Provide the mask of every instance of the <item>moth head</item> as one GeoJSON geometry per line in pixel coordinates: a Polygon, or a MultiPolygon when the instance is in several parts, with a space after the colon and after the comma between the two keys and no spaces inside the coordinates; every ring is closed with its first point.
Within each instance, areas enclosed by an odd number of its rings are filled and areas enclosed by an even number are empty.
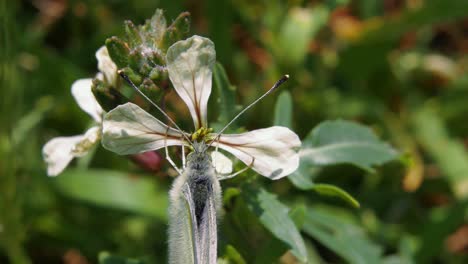
{"type": "Polygon", "coordinates": [[[211,161],[209,156],[207,152],[208,146],[204,141],[199,141],[201,142],[194,141],[196,142],[192,142],[191,148],[192,146],[193,150],[187,157],[188,161],[202,162],[206,161],[210,162],[211,161]]]}

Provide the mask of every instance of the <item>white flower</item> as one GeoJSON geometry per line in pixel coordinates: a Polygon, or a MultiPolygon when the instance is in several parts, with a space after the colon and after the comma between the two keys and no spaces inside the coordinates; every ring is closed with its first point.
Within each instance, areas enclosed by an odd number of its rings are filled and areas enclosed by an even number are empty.
{"type": "MultiPolygon", "coordinates": [[[[215,138],[216,134],[211,133],[207,126],[207,103],[212,89],[212,69],[215,62],[215,52],[214,45],[209,39],[198,36],[194,36],[186,40],[179,41],[168,49],[166,58],[169,77],[176,91],[188,107],[194,123],[196,132],[191,135],[185,134],[186,137],[191,137],[196,141],[212,142],[215,138]]],[[[278,179],[287,175],[296,170],[299,164],[299,157],[296,150],[300,147],[301,142],[296,134],[286,127],[275,126],[239,134],[221,135],[211,146],[220,148],[231,153],[258,173],[272,179],[278,179]]],[[[185,140],[181,132],[169,127],[133,103],[127,103],[117,107],[105,115],[103,125],[103,136],[102,143],[105,148],[121,155],[134,154],[176,145],[190,145],[185,140]]],[[[213,163],[222,165],[217,167],[218,172],[231,172],[232,164],[215,154],[213,163]]]]}
{"type": "MultiPolygon", "coordinates": [[[[97,124],[89,129],[82,135],[67,137],[61,137],[53,138],[45,144],[42,151],[44,159],[47,164],[47,172],[49,176],[55,176],[61,173],[67,166],[74,157],[81,157],[87,154],[99,141],[101,137],[102,120],[103,110],[92,93],[92,78],[78,80],[73,83],[71,88],[71,92],[81,109],[90,115],[97,124]]],[[[110,58],[107,51],[106,47],[101,47],[96,53],[96,57],[98,61],[98,67],[100,71],[96,77],[111,85],[116,84],[117,76],[117,68],[110,58]]]]}

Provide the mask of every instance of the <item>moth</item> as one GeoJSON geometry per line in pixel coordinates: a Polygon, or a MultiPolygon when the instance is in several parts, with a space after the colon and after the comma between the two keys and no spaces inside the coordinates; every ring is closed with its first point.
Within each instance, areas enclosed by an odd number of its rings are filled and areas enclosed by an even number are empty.
{"type": "Polygon", "coordinates": [[[280,79],[271,89],[245,108],[217,133],[213,133],[207,124],[207,105],[211,89],[212,70],[215,60],[215,52],[214,45],[209,39],[198,36],[194,36],[186,40],[176,42],[167,51],[166,59],[168,75],[176,91],[188,107],[195,125],[195,133],[184,132],[162,109],[138,89],[124,73],[118,72],[128,83],[166,117],[171,126],[165,124],[134,104],[128,103],[119,106],[104,115],[102,143],[104,147],[121,155],[134,154],[164,148],[166,153],[166,158],[179,174],[170,192],[169,225],[169,263],[204,263],[213,264],[217,262],[217,218],[221,205],[221,189],[219,181],[231,178],[250,168],[262,175],[272,179],[278,179],[295,171],[300,163],[297,151],[301,143],[298,136],[288,128],[278,126],[250,131],[245,133],[227,135],[223,133],[238,117],[288,79],[287,75],[280,79]],[[231,161],[219,152],[218,148],[231,153],[248,166],[233,174],[231,161]],[[169,156],[168,146],[182,146],[182,169],[178,168],[169,156]],[[191,150],[185,161],[185,147],[191,150]],[[210,153],[211,146],[217,150],[210,153]]]}

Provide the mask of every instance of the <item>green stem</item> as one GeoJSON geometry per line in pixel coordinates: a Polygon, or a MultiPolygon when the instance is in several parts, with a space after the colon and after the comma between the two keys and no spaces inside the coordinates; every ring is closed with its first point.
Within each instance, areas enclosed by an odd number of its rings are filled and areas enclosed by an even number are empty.
{"type": "Polygon", "coordinates": [[[1,85],[0,106],[0,123],[2,127],[0,131],[0,174],[0,244],[12,264],[27,264],[32,263],[23,248],[23,244],[25,236],[25,229],[21,222],[22,218],[22,205],[19,185],[21,178],[17,172],[18,156],[18,151],[12,143],[13,127],[18,119],[21,109],[22,87],[17,83],[17,79],[18,74],[15,61],[16,50],[12,49],[16,46],[14,41],[15,31],[15,1],[4,0],[0,2],[0,23],[1,27],[0,34],[1,45],[0,61],[2,62],[0,66],[1,85]]]}

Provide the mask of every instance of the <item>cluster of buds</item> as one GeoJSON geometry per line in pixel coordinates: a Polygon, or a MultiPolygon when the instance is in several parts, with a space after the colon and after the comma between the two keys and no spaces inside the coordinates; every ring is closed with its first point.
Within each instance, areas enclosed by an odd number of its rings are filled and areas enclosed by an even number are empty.
{"type": "MultiPolygon", "coordinates": [[[[137,26],[130,21],[125,21],[125,36],[121,37],[114,36],[106,40],[105,45],[107,49],[108,55],[116,66],[117,70],[121,71],[151,99],[156,102],[159,102],[170,85],[166,67],[166,51],[171,45],[179,40],[184,39],[188,36],[190,24],[190,14],[187,12],[182,13],[168,26],[162,10],[156,10],[155,14],[142,25],[137,26]]],[[[109,111],[119,105],[129,101],[136,102],[145,109],[150,109],[149,103],[144,101],[137,101],[136,98],[126,98],[123,94],[123,80],[117,76],[117,71],[114,76],[110,76],[110,78],[100,78],[98,75],[93,81],[92,90],[96,98],[105,111],[109,111]]]]}

